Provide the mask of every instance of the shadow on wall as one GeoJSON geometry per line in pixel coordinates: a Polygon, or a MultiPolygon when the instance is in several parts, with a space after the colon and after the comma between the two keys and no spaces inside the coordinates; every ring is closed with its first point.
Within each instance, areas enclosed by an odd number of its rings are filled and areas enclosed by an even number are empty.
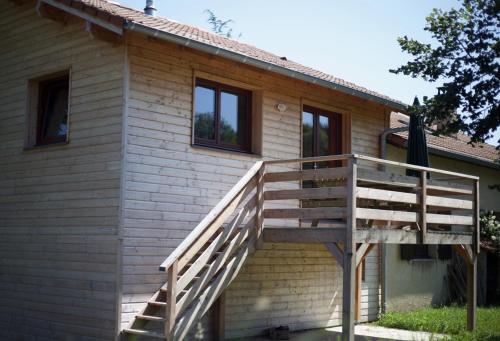
{"type": "Polygon", "coordinates": [[[423,254],[418,252],[411,257],[406,257],[398,245],[387,245],[386,260],[386,303],[387,311],[406,311],[430,305],[442,305],[449,301],[449,295],[447,283],[445,279],[447,272],[447,267],[450,261],[448,260],[439,259],[437,249],[432,247],[423,254]]]}

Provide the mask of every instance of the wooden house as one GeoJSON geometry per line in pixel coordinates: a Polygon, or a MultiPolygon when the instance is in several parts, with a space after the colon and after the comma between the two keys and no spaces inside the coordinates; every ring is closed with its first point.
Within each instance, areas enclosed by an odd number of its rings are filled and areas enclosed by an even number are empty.
{"type": "Polygon", "coordinates": [[[264,333],[270,328],[284,324],[294,330],[343,325],[344,340],[353,340],[353,323],[377,319],[380,299],[379,243],[451,244],[469,261],[469,328],[475,327],[475,261],[478,250],[478,177],[380,160],[379,136],[388,126],[391,111],[405,111],[405,105],[388,97],[242,43],[163,18],[152,16],[107,0],[5,0],[0,2],[0,261],[0,338],[7,340],[111,340],[123,337],[157,337],[169,340],[247,337],[264,333]],[[418,170],[420,177],[404,176],[404,169],[418,170]]]}

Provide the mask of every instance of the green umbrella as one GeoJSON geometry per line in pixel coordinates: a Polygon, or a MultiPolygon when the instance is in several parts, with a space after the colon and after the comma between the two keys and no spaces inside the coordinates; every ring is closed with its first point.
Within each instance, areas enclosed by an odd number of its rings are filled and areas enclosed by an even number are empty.
{"type": "MultiPolygon", "coordinates": [[[[422,117],[417,112],[413,112],[410,116],[408,139],[407,146],[407,164],[429,167],[428,150],[427,146],[425,128],[422,117]]],[[[406,174],[410,176],[420,176],[420,172],[415,170],[407,169],[406,174]]],[[[413,105],[418,111],[419,102],[416,96],[413,105]]]]}

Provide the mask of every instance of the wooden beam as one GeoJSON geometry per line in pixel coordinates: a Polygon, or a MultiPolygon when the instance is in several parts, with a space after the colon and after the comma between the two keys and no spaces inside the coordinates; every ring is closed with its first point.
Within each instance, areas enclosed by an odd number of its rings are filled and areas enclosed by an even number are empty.
{"type": "Polygon", "coordinates": [[[329,219],[344,218],[346,215],[346,208],[328,207],[321,207],[319,208],[308,208],[286,209],[264,209],[264,218],[273,219],[329,219]]]}
{"type": "Polygon", "coordinates": [[[332,255],[336,260],[339,265],[343,268],[343,250],[339,247],[337,243],[325,243],[325,245],[327,249],[332,255]]]}
{"type": "Polygon", "coordinates": [[[214,305],[214,340],[221,341],[225,339],[225,305],[226,307],[225,300],[226,302],[225,295],[225,290],[217,300],[214,305]]]}
{"type": "Polygon", "coordinates": [[[385,201],[392,202],[404,203],[415,204],[417,203],[417,195],[414,193],[408,193],[389,190],[385,190],[373,188],[361,187],[357,186],[357,198],[385,201]]]}
{"type": "Polygon", "coordinates": [[[406,169],[412,169],[420,171],[424,171],[442,174],[455,177],[461,178],[474,179],[478,179],[478,177],[466,174],[448,171],[446,170],[432,168],[408,164],[390,160],[380,159],[373,157],[358,154],[354,154],[354,157],[357,159],[369,161],[379,164],[393,165],[399,167],[406,169]]]}
{"type": "Polygon", "coordinates": [[[176,290],[178,270],[178,262],[176,261],[167,269],[167,279],[166,304],[164,334],[167,341],[174,341],[174,329],[177,315],[176,312],[176,302],[177,290],[176,290]]]}
{"type": "Polygon", "coordinates": [[[419,218],[420,228],[420,244],[426,244],[427,230],[427,171],[423,170],[425,171],[421,171],[420,184],[420,214],[419,218]]]}
{"type": "Polygon", "coordinates": [[[477,255],[475,252],[471,261],[467,266],[467,328],[470,332],[476,329],[477,311],[477,255]]]}
{"type": "Polygon", "coordinates": [[[477,253],[481,252],[480,251],[480,195],[479,180],[475,180],[474,183],[474,214],[473,212],[474,218],[474,238],[473,243],[474,251],[477,253]]]}
{"type": "Polygon", "coordinates": [[[262,165],[257,174],[256,201],[257,201],[256,206],[256,246],[259,250],[262,247],[263,241],[262,237],[264,225],[264,203],[265,199],[264,194],[264,189],[265,181],[264,183],[265,169],[265,164],[262,165]]]}
{"type": "Polygon", "coordinates": [[[307,188],[291,190],[281,190],[265,191],[264,196],[265,200],[278,200],[301,199],[299,200],[308,199],[324,199],[341,198],[345,198],[347,194],[346,187],[323,187],[319,188],[307,188]]]}
{"type": "Polygon", "coordinates": [[[355,159],[348,159],[348,169],[347,188],[348,192],[347,199],[347,219],[343,258],[343,279],[342,332],[342,337],[343,341],[354,341],[354,324],[355,298],[356,254],[356,234],[355,236],[357,217],[356,203],[357,165],[355,159]]]}
{"type": "MultiPolygon", "coordinates": [[[[420,180],[415,177],[392,173],[360,168],[359,171],[358,180],[369,183],[373,183],[382,185],[400,187],[407,187],[411,188],[419,186],[420,180]]],[[[427,189],[442,192],[458,194],[473,194],[473,187],[469,185],[448,181],[429,179],[427,189]]]]}
{"type": "Polygon", "coordinates": [[[265,182],[277,182],[305,180],[321,180],[328,179],[345,178],[347,170],[345,167],[338,167],[336,168],[331,168],[311,169],[294,171],[276,172],[266,173],[264,177],[265,182]]]}
{"type": "MultiPolygon", "coordinates": [[[[363,268],[362,263],[359,263],[356,267],[356,286],[355,290],[356,294],[355,303],[355,320],[360,323],[361,317],[361,311],[362,289],[362,282],[363,268]]],[[[358,262],[358,258],[356,261],[358,262]]]]}
{"type": "MultiPolygon", "coordinates": [[[[357,208],[357,219],[368,219],[388,221],[407,222],[415,222],[420,221],[421,213],[405,211],[386,210],[366,208],[357,208]]],[[[426,213],[426,223],[435,224],[460,225],[473,225],[473,217],[471,216],[452,215],[442,214],[426,213]]]]}
{"type": "Polygon", "coordinates": [[[451,215],[441,214],[427,213],[427,223],[437,224],[456,225],[473,225],[473,217],[471,216],[451,215]]]}
{"type": "Polygon", "coordinates": [[[264,242],[275,243],[330,243],[345,242],[345,228],[274,228],[268,227],[264,229],[264,242]]]}
{"type": "Polygon", "coordinates": [[[366,208],[357,208],[356,213],[356,217],[359,219],[369,219],[389,221],[410,222],[416,222],[418,218],[418,214],[415,212],[402,211],[386,210],[366,208]]]}
{"type": "MultiPolygon", "coordinates": [[[[417,231],[413,230],[410,231],[398,229],[365,229],[358,228],[356,232],[356,240],[361,243],[375,243],[398,244],[417,244],[417,231]]],[[[428,231],[427,236],[427,244],[445,244],[449,245],[460,244],[471,244],[472,240],[472,233],[442,232],[428,231]]]]}
{"type": "Polygon", "coordinates": [[[364,259],[373,248],[375,245],[376,244],[361,243],[356,252],[356,266],[358,267],[364,259]]]}

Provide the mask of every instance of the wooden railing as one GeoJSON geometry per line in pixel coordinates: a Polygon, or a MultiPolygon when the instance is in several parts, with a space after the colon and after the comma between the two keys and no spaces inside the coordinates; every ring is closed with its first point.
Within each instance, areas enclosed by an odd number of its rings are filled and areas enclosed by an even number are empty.
{"type": "MultiPolygon", "coordinates": [[[[434,168],[418,166],[354,154],[296,159],[266,161],[266,166],[264,200],[269,201],[288,201],[290,208],[266,208],[263,215],[267,219],[292,219],[299,220],[301,226],[324,226],[348,228],[352,220],[354,228],[407,229],[419,231],[419,243],[438,243],[428,239],[428,231],[473,234],[475,247],[479,248],[479,192],[478,177],[434,168]],[[296,183],[296,189],[274,190],[267,190],[267,184],[277,182],[296,183]],[[269,166],[284,166],[296,167],[288,171],[270,172],[269,166]],[[324,168],[304,169],[304,165],[312,163],[324,168]],[[415,172],[414,176],[405,175],[408,170],[415,172]],[[309,182],[309,189],[300,185],[305,182],[309,182]]],[[[266,226],[273,223],[266,220],[266,226]]]]}
{"type": "MultiPolygon", "coordinates": [[[[341,231],[343,250],[338,250],[331,244],[333,251],[338,251],[346,255],[359,253],[370,247],[369,243],[358,248],[355,232],[363,229],[376,232],[382,230],[415,230],[418,235],[417,243],[436,243],[429,235],[429,231],[438,231],[451,233],[467,233],[473,235],[474,246],[478,251],[479,235],[478,212],[479,202],[478,177],[426,167],[422,167],[353,154],[320,157],[257,162],[206,216],[160,266],[160,270],[167,272],[167,282],[148,304],[165,306],[165,318],[141,315],[143,319],[164,321],[164,337],[168,340],[183,339],[193,324],[210,308],[236,276],[244,262],[262,240],[263,229],[284,220],[297,222],[296,226],[319,229],[327,227],[341,231]],[[406,170],[416,171],[418,176],[406,176],[406,170]],[[307,168],[303,165],[312,163],[316,166],[307,168]],[[276,184],[287,184],[284,189],[276,184]]],[[[346,257],[343,261],[344,272],[359,265],[361,256],[351,262],[346,257]]],[[[351,279],[346,278],[344,284],[347,290],[352,290],[351,279]]],[[[352,311],[345,302],[344,313],[352,311]]],[[[347,321],[352,317],[343,316],[347,321]]]]}
{"type": "Polygon", "coordinates": [[[180,339],[184,338],[191,325],[199,319],[210,307],[234,278],[247,257],[253,250],[258,239],[262,232],[262,188],[263,162],[257,162],[207,215],[160,266],[160,270],[167,272],[167,283],[163,289],[166,291],[166,305],[164,334],[167,340],[180,339]]]}

